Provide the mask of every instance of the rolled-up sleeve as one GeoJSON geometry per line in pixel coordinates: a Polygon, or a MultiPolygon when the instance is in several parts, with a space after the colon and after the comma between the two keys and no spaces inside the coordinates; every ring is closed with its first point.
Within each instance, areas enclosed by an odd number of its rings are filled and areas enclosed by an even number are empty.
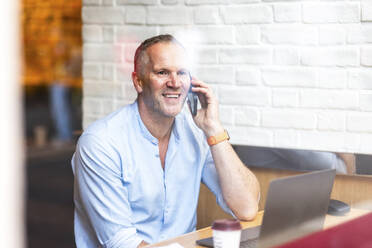
{"type": "MultiPolygon", "coordinates": [[[[90,134],[85,134],[80,139],[75,153],[72,162],[73,169],[75,177],[75,217],[75,222],[78,221],[88,222],[81,226],[89,225],[92,231],[91,235],[96,237],[101,246],[109,248],[124,247],[133,248],[138,246],[143,239],[138,235],[131,219],[132,211],[128,199],[128,191],[123,178],[122,165],[120,159],[115,150],[94,135],[90,134]]],[[[78,248],[89,246],[78,242],[79,237],[76,237],[78,248]]],[[[79,230],[75,230],[75,235],[79,234],[79,230]]]]}
{"type": "Polygon", "coordinates": [[[209,189],[215,196],[218,204],[225,212],[235,217],[234,213],[232,211],[228,206],[225,201],[223,197],[222,190],[220,186],[218,174],[211,154],[209,150],[203,169],[202,174],[202,181],[209,189]]]}

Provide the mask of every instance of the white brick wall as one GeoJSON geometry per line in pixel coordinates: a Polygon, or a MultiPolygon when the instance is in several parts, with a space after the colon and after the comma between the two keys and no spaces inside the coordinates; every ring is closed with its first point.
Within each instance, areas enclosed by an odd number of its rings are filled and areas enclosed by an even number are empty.
{"type": "Polygon", "coordinates": [[[343,1],[327,0],[286,1],[264,0],[84,0],[82,14],[83,19],[84,61],[83,69],[84,85],[84,126],[114,110],[133,101],[137,95],[132,86],[130,74],[133,69],[133,53],[139,42],[149,37],[166,32],[173,34],[185,44],[194,60],[193,75],[211,84],[219,99],[221,120],[229,131],[232,143],[266,146],[372,153],[372,1],[362,0],[343,1]]]}

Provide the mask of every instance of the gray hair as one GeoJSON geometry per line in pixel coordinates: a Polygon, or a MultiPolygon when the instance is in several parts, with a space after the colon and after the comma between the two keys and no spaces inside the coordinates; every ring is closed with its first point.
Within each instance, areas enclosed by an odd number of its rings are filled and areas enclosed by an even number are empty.
{"type": "Polygon", "coordinates": [[[134,59],[134,71],[137,72],[140,70],[141,63],[144,58],[145,52],[147,48],[158,43],[173,43],[183,47],[181,43],[171,35],[169,34],[164,34],[156,36],[147,39],[141,43],[139,47],[136,49],[134,59]]]}

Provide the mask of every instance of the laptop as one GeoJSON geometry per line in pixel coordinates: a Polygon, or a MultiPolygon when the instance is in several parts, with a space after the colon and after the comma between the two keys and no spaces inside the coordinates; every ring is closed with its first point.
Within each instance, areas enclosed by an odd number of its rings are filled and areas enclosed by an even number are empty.
{"type": "MultiPolygon", "coordinates": [[[[262,248],[275,246],[306,235],[316,231],[322,230],[327,211],[336,171],[333,169],[316,171],[288,177],[276,179],[271,181],[268,192],[261,226],[248,228],[242,230],[240,247],[257,247],[262,248]]],[[[197,240],[196,243],[202,246],[213,247],[213,237],[205,239],[197,240]]]]}

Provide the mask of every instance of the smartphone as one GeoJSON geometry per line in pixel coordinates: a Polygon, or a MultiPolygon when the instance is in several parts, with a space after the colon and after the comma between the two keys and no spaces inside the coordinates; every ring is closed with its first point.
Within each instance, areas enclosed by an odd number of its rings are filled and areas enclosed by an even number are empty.
{"type": "MultiPolygon", "coordinates": [[[[197,112],[197,109],[198,97],[196,93],[192,92],[192,87],[191,83],[190,84],[190,87],[187,96],[187,102],[189,106],[191,113],[194,116],[196,116],[197,112]]],[[[190,74],[190,81],[191,82],[192,78],[190,74]]]]}

